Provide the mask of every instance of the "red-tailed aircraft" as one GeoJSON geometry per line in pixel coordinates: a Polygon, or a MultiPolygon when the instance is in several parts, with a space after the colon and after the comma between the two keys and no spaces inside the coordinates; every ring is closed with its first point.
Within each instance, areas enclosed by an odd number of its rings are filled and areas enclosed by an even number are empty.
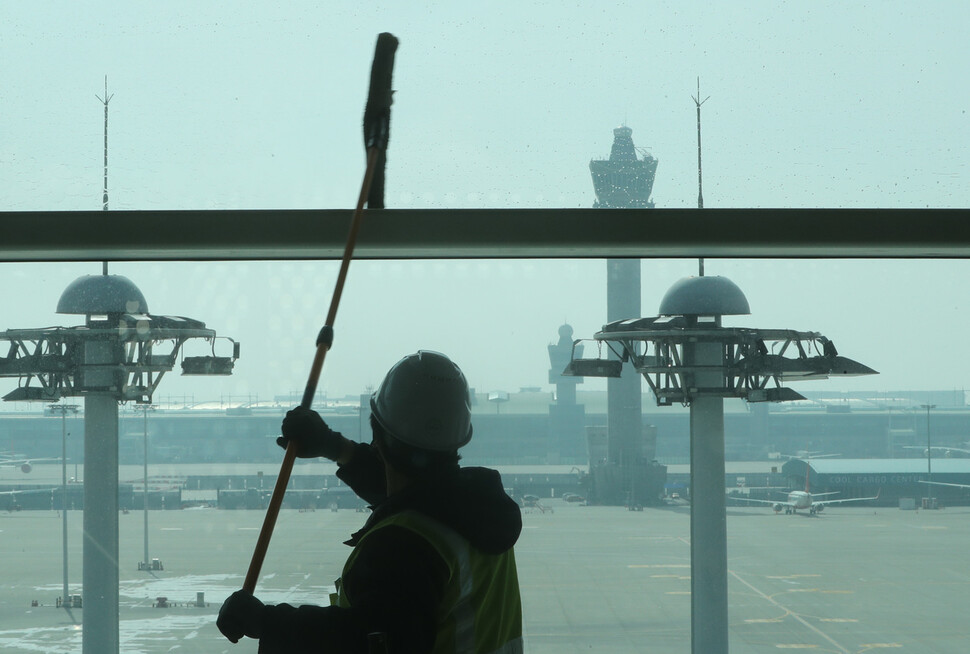
{"type": "Polygon", "coordinates": [[[872,497],[864,497],[833,499],[817,499],[839,494],[839,491],[817,494],[811,493],[809,488],[810,466],[806,461],[807,466],[805,490],[792,490],[788,492],[786,500],[767,500],[744,498],[732,498],[741,501],[771,505],[776,513],[794,514],[799,510],[808,510],[810,516],[820,512],[828,505],[877,500],[880,494],[872,497]]]}

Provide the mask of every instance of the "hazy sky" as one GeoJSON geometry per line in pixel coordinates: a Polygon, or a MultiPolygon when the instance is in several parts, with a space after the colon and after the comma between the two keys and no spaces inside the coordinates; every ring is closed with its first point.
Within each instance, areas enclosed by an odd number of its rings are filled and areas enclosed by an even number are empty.
{"type": "MultiPolygon", "coordinates": [[[[387,207],[589,207],[594,199],[587,162],[608,155],[615,125],[629,125],[636,144],[660,159],[653,197],[658,207],[697,206],[695,87],[700,76],[704,123],[704,195],[706,207],[966,207],[968,203],[968,89],[963,82],[970,49],[965,33],[970,7],[964,2],[640,2],[328,3],[305,2],[25,3],[0,0],[0,210],[76,210],[101,208],[104,77],[109,78],[109,197],[113,209],[262,208],[352,208],[364,170],[360,123],[376,33],[389,30],[399,37],[387,186],[387,207]]],[[[548,386],[546,349],[564,320],[588,337],[605,322],[605,264],[598,262],[354,262],[321,388],[335,394],[361,392],[401,355],[422,346],[452,353],[479,390],[548,386]]],[[[825,382],[827,389],[964,388],[969,351],[963,335],[970,313],[963,296],[970,269],[965,261],[710,262],[706,272],[731,277],[747,294],[754,315],[725,323],[816,330],[835,340],[841,352],[881,371],[878,378],[825,382]],[[931,347],[916,337],[922,331],[936,340],[931,347]]],[[[195,317],[243,343],[243,355],[233,379],[164,380],[159,395],[189,392],[200,398],[252,393],[265,397],[302,388],[333,286],[337,263],[113,264],[110,271],[130,277],[145,293],[152,313],[195,317]]],[[[0,329],[76,324],[75,318],[54,315],[58,296],[75,276],[100,273],[100,265],[0,265],[0,329]]],[[[644,261],[643,314],[653,316],[667,287],[697,270],[694,261],[644,261]]],[[[165,230],[165,225],[137,225],[132,229],[165,230]]]]}

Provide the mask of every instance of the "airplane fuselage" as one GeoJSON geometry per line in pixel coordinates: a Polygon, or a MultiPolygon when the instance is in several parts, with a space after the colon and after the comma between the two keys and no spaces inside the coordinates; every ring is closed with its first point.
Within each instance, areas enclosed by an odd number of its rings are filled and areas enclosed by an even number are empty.
{"type": "Polygon", "coordinates": [[[809,509],[812,505],[812,497],[809,492],[797,490],[799,491],[791,491],[788,495],[788,501],[794,509],[809,509]]]}
{"type": "Polygon", "coordinates": [[[777,502],[774,506],[775,513],[779,513],[783,511],[787,514],[795,513],[799,510],[808,510],[812,515],[824,509],[824,504],[815,504],[811,492],[798,490],[788,492],[786,503],[777,502]]]}

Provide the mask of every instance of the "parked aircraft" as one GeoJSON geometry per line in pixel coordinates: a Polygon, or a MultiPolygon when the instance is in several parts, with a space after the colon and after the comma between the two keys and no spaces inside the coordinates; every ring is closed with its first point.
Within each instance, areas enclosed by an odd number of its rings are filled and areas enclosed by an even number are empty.
{"type": "Polygon", "coordinates": [[[782,501],[748,499],[744,501],[760,503],[771,504],[776,513],[783,511],[787,514],[793,514],[800,510],[808,510],[811,515],[821,512],[827,505],[874,500],[878,499],[879,495],[871,497],[849,498],[820,500],[817,498],[838,494],[837,492],[818,494],[813,494],[807,491],[793,490],[788,493],[786,500],[782,501]]]}
{"type": "Polygon", "coordinates": [[[826,453],[822,451],[797,450],[795,454],[777,453],[775,458],[782,458],[790,460],[795,459],[805,459],[826,458],[830,458],[842,456],[840,453],[826,453]]]}
{"type": "Polygon", "coordinates": [[[807,472],[805,490],[792,490],[788,492],[786,500],[767,500],[744,498],[742,501],[771,505],[775,512],[779,513],[783,511],[787,514],[793,514],[800,510],[808,510],[811,516],[822,511],[827,505],[874,500],[878,499],[879,494],[873,497],[866,497],[831,499],[817,499],[824,497],[840,494],[838,491],[816,494],[810,493],[809,482],[809,476],[807,472]]]}
{"type": "Polygon", "coordinates": [[[34,463],[43,462],[49,462],[60,461],[59,457],[55,459],[50,458],[38,459],[28,459],[24,458],[20,459],[16,459],[5,455],[0,454],[0,467],[19,467],[22,472],[26,474],[31,472],[34,463]]]}
{"type": "Polygon", "coordinates": [[[945,482],[939,482],[920,480],[919,483],[930,485],[954,487],[966,489],[970,489],[970,484],[949,483],[945,482]]]}
{"type": "MultiPolygon", "coordinates": [[[[938,452],[943,454],[944,457],[949,458],[954,457],[954,453],[958,455],[956,458],[963,458],[970,457],[970,449],[946,446],[933,446],[928,449],[934,453],[938,452]]],[[[922,450],[923,455],[927,456],[927,448],[919,446],[904,446],[904,449],[909,449],[922,450]]]]}

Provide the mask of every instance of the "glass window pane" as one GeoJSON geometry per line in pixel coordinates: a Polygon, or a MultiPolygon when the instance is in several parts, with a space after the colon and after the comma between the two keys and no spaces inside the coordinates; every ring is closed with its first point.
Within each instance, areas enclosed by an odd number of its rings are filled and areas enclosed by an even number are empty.
{"type": "Polygon", "coordinates": [[[0,70],[3,94],[0,205],[7,210],[96,210],[102,208],[104,173],[104,98],[108,101],[108,185],[110,209],[341,208],[353,206],[365,165],[360,125],[376,32],[387,28],[401,39],[394,74],[395,99],[388,165],[387,207],[589,207],[593,201],[588,161],[609,156],[614,126],[629,125],[636,146],[659,160],[652,199],[662,208],[698,206],[696,96],[702,101],[705,207],[966,207],[966,89],[959,84],[969,47],[962,31],[970,11],[963,2],[939,2],[930,13],[911,3],[850,6],[835,2],[802,7],[755,1],[716,7],[675,3],[548,4],[494,3],[485,8],[417,8],[386,4],[363,9],[353,2],[256,7],[244,13],[230,5],[185,3],[84,12],[31,4],[6,7],[2,60],[21,63],[0,70]]]}
{"type": "MultiPolygon", "coordinates": [[[[964,638],[947,633],[958,616],[943,592],[925,600],[931,608],[919,625],[906,624],[910,596],[927,582],[951,584],[967,491],[942,485],[929,492],[920,480],[968,483],[965,395],[962,380],[964,306],[951,295],[970,275],[965,261],[874,260],[707,260],[707,273],[734,280],[749,301],[751,315],[723,317],[723,326],[820,332],[837,344],[839,354],[873,367],[879,375],[785,383],[808,398],[795,403],[724,403],[730,619],[731,650],[838,645],[875,641],[959,651],[964,638]],[[880,498],[804,516],[781,516],[788,492],[805,489],[805,459],[812,468],[809,492],[836,493],[835,499],[880,498]],[[903,511],[930,499],[948,511],[903,511]],[[943,566],[937,551],[951,552],[943,566]]],[[[523,506],[525,528],[517,548],[529,652],[603,646],[615,651],[639,651],[647,641],[684,651],[690,639],[689,408],[661,406],[642,384],[640,464],[662,463],[664,476],[643,511],[628,511],[630,487],[608,496],[596,482],[597,434],[609,426],[606,380],[588,377],[575,387],[578,409],[558,409],[570,396],[550,358],[549,345],[584,338],[584,358],[607,354],[591,339],[605,324],[607,267],[603,260],[466,260],[354,262],[315,405],[329,423],[354,440],[369,440],[366,399],[398,357],[420,348],[443,350],[463,367],[474,390],[474,435],[462,463],[499,468],[508,490],[523,506]]],[[[181,376],[179,364],[160,381],[147,415],[132,401],[119,408],[121,651],[158,651],[157,642],[192,640],[204,652],[224,649],[213,627],[214,612],[245,574],[282,454],[273,442],[284,411],[299,402],[336,272],[336,262],[236,262],[110,263],[110,274],[127,276],[143,292],[152,316],[189,317],[242,344],[232,376],[181,376]],[[142,522],[146,442],[149,512],[147,557],[142,522]],[[174,608],[157,609],[161,597],[174,608]]],[[[23,573],[0,586],[11,612],[0,623],[4,650],[78,649],[80,617],[46,609],[63,596],[60,509],[62,474],[67,478],[69,509],[83,501],[85,399],[72,396],[78,414],[20,401],[0,404],[6,464],[0,471],[5,512],[0,553],[23,573]]],[[[336,481],[333,464],[300,461],[294,473],[257,593],[267,602],[322,603],[349,550],[339,544],[365,520],[346,495],[326,495],[336,481]]],[[[62,292],[77,277],[101,272],[97,263],[0,265],[4,340],[14,343],[18,330],[81,325],[84,317],[54,313],[62,292]]],[[[655,316],[673,282],[696,273],[696,260],[643,260],[641,266],[640,316],[655,316]]],[[[81,592],[81,510],[68,510],[69,595],[81,592]]],[[[39,381],[16,376],[12,361],[36,365],[19,350],[4,360],[2,395],[39,381]]],[[[188,341],[179,358],[231,354],[231,344],[188,341]]]]}
{"type": "MultiPolygon", "coordinates": [[[[754,0],[714,7],[679,3],[495,3],[465,7],[292,3],[280,7],[180,2],[82,11],[60,4],[4,6],[0,78],[0,209],[4,212],[183,209],[351,209],[365,169],[360,126],[376,32],[387,28],[401,39],[394,74],[395,99],[385,195],[388,208],[562,208],[606,206],[738,208],[965,208],[967,196],[966,2],[795,5],[754,0]]],[[[751,315],[724,317],[724,327],[815,330],[879,375],[785,383],[807,399],[778,403],[724,402],[730,639],[734,653],[783,649],[967,651],[960,618],[968,461],[963,287],[970,272],[964,260],[707,260],[705,274],[733,279],[750,303],[751,315]],[[816,511],[786,517],[796,492],[813,492],[816,511]],[[817,511],[820,501],[870,499],[817,511]]],[[[443,350],[463,366],[473,387],[475,434],[462,463],[497,467],[523,509],[525,529],[517,546],[528,652],[687,650],[691,639],[690,408],[659,405],[645,383],[622,402],[641,417],[629,440],[643,475],[611,472],[619,451],[608,434],[630,428],[610,419],[609,382],[591,377],[564,383],[549,347],[594,336],[609,319],[606,261],[486,260],[354,262],[314,407],[353,440],[368,440],[367,399],[394,360],[421,347],[443,350]]],[[[130,380],[126,392],[142,397],[155,382],[152,410],[131,400],[118,407],[120,652],[225,651],[213,619],[224,597],[241,584],[282,454],[274,443],[284,411],[300,401],[338,264],[309,261],[109,263],[110,273],[129,277],[145,295],[152,320],[216,331],[220,339],[124,350],[155,367],[130,380]],[[181,376],[186,359],[196,372],[233,371],[231,376],[181,376]]],[[[7,563],[0,593],[0,650],[13,652],[81,650],[82,496],[86,397],[74,394],[54,406],[17,400],[0,403],[0,555],[7,563]]],[[[333,464],[300,461],[295,470],[257,594],[267,602],[323,603],[349,551],[340,544],[366,517],[337,485],[333,464]]],[[[68,349],[45,349],[26,329],[58,342],[54,325],[80,331],[85,317],[54,312],[71,281],[102,271],[97,263],[0,264],[1,397],[49,396],[43,382],[68,358],[68,349]]],[[[698,271],[696,260],[643,260],[633,317],[654,316],[671,284],[698,271]]],[[[117,369],[98,368],[60,378],[79,392],[117,378],[117,369]]],[[[607,356],[608,347],[585,339],[583,357],[607,356]]],[[[42,214],[6,227],[45,230],[42,214]]],[[[150,319],[137,313],[124,329],[144,330],[150,319]]]]}

